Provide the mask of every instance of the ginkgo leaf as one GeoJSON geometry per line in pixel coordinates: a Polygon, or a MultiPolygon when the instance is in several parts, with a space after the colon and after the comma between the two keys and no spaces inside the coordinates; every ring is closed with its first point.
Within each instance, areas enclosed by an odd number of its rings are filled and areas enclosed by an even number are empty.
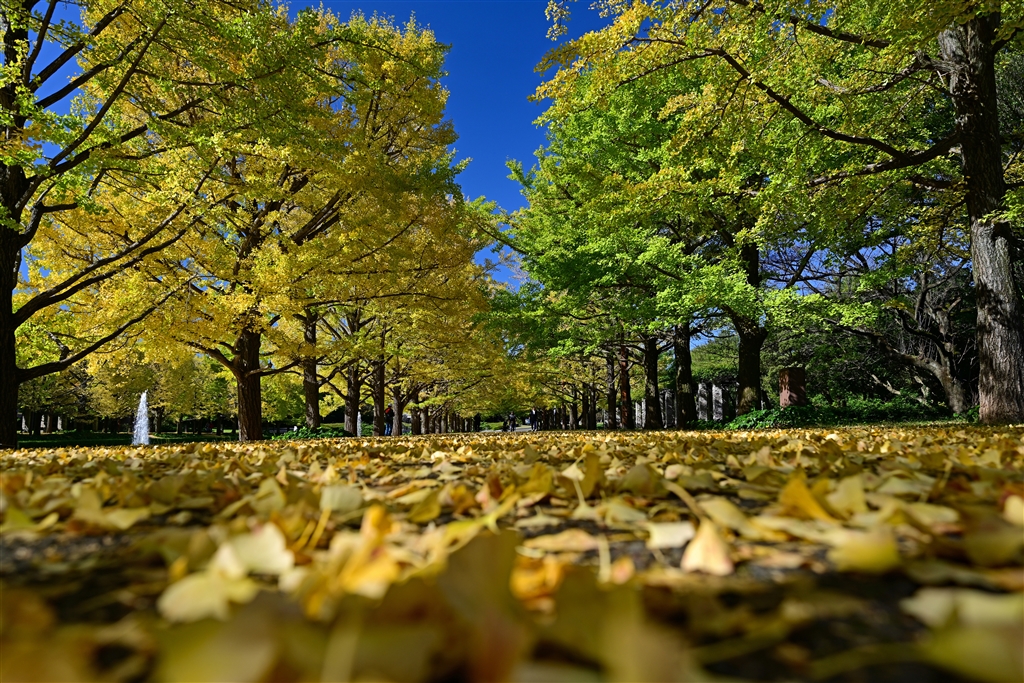
{"type": "Polygon", "coordinates": [[[436,489],[430,489],[428,495],[416,504],[409,514],[407,519],[411,522],[421,524],[434,520],[440,515],[442,510],[439,498],[440,491],[436,489]]]}
{"type": "Polygon", "coordinates": [[[899,566],[901,562],[898,546],[891,532],[884,528],[877,528],[866,532],[839,530],[830,534],[829,539],[834,547],[827,555],[840,571],[858,571],[874,573],[883,573],[899,566]]]}
{"type": "Polygon", "coordinates": [[[568,529],[556,534],[539,536],[525,541],[523,545],[529,548],[554,552],[584,552],[597,549],[599,544],[598,539],[581,529],[568,529]]]}
{"type": "Polygon", "coordinates": [[[1013,524],[1020,526],[1024,526],[1024,497],[1016,495],[1011,495],[1005,500],[1003,515],[1006,520],[1013,524]]]}
{"type": "Polygon", "coordinates": [[[294,555],[286,546],[286,539],[276,524],[264,524],[253,532],[233,537],[228,542],[239,562],[246,572],[275,575],[283,574],[294,566],[294,555]]]}
{"type": "Polygon", "coordinates": [[[681,568],[685,571],[698,571],[719,576],[725,576],[733,573],[735,567],[729,556],[729,547],[712,521],[704,520],[700,524],[693,540],[687,545],[682,558],[681,568]]]}
{"type": "Polygon", "coordinates": [[[954,622],[970,626],[991,626],[1006,625],[1011,626],[1024,624],[1024,594],[1014,593],[1001,595],[967,588],[939,588],[927,587],[917,591],[914,596],[900,601],[900,608],[931,628],[941,628],[954,622]]]}
{"type": "Polygon", "coordinates": [[[357,487],[346,485],[328,485],[321,490],[320,499],[320,508],[343,514],[356,510],[363,505],[362,495],[357,487]]]}
{"type": "Polygon", "coordinates": [[[723,497],[703,498],[699,504],[706,514],[720,527],[731,529],[748,539],[757,541],[768,540],[779,540],[784,537],[767,528],[761,527],[752,522],[735,504],[723,497]]]}
{"type": "Polygon", "coordinates": [[[836,520],[822,508],[821,504],[815,499],[806,484],[805,478],[802,472],[796,472],[788,481],[779,494],[779,503],[788,513],[799,517],[832,522],[836,520]]]}
{"type": "Polygon", "coordinates": [[[648,523],[647,528],[650,534],[646,543],[647,547],[653,549],[676,548],[682,547],[695,536],[696,530],[692,522],[679,522],[675,523],[648,523]]]}
{"type": "Polygon", "coordinates": [[[848,517],[858,514],[868,512],[863,483],[861,475],[857,474],[840,480],[833,491],[826,496],[828,503],[833,510],[848,517]]]}
{"type": "Polygon", "coordinates": [[[157,606],[162,616],[171,621],[190,622],[208,618],[227,619],[230,613],[230,604],[247,602],[253,599],[260,589],[251,579],[227,576],[217,571],[204,571],[192,574],[169,586],[161,595],[157,602],[157,606]]]}

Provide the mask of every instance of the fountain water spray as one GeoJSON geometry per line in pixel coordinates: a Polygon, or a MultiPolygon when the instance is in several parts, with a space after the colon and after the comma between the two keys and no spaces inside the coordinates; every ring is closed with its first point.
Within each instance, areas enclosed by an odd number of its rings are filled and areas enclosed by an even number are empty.
{"type": "Polygon", "coordinates": [[[133,435],[133,445],[147,445],[150,443],[149,438],[149,426],[147,392],[144,391],[140,399],[135,419],[133,435]]]}

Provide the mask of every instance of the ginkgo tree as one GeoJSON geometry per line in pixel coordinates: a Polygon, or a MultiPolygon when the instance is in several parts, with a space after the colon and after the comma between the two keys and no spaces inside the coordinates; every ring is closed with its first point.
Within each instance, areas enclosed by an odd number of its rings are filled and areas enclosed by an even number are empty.
{"type": "MultiPolygon", "coordinates": [[[[622,83],[660,77],[663,72],[680,68],[700,76],[705,86],[696,92],[681,92],[660,111],[663,116],[681,111],[685,122],[676,138],[681,145],[700,139],[723,149],[739,149],[752,139],[773,139],[780,149],[785,141],[792,152],[760,159],[763,177],[771,179],[766,189],[784,204],[787,194],[814,192],[809,203],[837,212],[836,225],[845,225],[844,215],[870,208],[870,198],[895,185],[959,197],[970,225],[972,274],[977,294],[980,418],[986,424],[1024,421],[1024,303],[1013,273],[1019,253],[1020,156],[1006,153],[1011,140],[1000,131],[996,62],[1024,39],[1024,5],[996,0],[921,2],[711,0],[703,3],[643,1],[605,5],[614,18],[610,26],[553,51],[546,65],[558,63],[563,67],[539,92],[557,98],[583,76],[595,82],[591,102],[596,103],[622,83]],[[745,127],[749,134],[737,139],[733,133],[745,127]]],[[[556,19],[555,33],[566,17],[567,1],[553,0],[548,12],[556,19]]]]}
{"type": "Polygon", "coordinates": [[[303,12],[291,30],[309,35],[305,42],[323,50],[299,84],[292,88],[293,116],[272,129],[227,131],[214,146],[180,161],[199,175],[212,165],[209,188],[213,209],[203,217],[201,229],[192,232],[178,245],[177,259],[190,278],[188,294],[160,314],[165,334],[217,360],[233,373],[237,387],[240,440],[261,439],[261,378],[295,369],[312,353],[309,333],[287,323],[295,317],[315,326],[314,308],[358,301],[364,280],[383,297],[390,277],[402,271],[397,252],[408,253],[424,240],[440,241],[443,236],[429,234],[435,222],[428,217],[462,201],[453,179],[458,169],[447,146],[455,140],[451,125],[443,119],[446,93],[439,85],[445,50],[429,32],[411,23],[402,28],[378,18],[340,22],[327,12],[303,12]]]}
{"type": "Polygon", "coordinates": [[[0,447],[14,446],[18,386],[25,381],[68,368],[146,317],[166,298],[167,263],[157,263],[156,255],[177,241],[192,225],[206,199],[205,175],[183,174],[165,163],[165,153],[205,143],[225,130],[253,126],[277,114],[285,99],[265,96],[292,76],[287,67],[296,52],[281,29],[287,18],[265,3],[212,0],[82,0],[75,2],[20,0],[0,4],[3,57],[0,87],[0,303],[0,447]],[[18,330],[30,322],[42,329],[64,311],[81,312],[75,319],[82,325],[59,328],[65,336],[52,346],[50,355],[22,368],[15,359],[18,330]],[[266,84],[259,98],[248,85],[256,80],[266,84]]]}
{"type": "MultiPolygon", "coordinates": [[[[739,337],[739,414],[758,408],[761,398],[761,350],[780,304],[792,296],[790,290],[800,279],[805,262],[781,279],[764,257],[785,247],[807,255],[814,252],[813,221],[793,211],[781,211],[766,201],[757,153],[733,154],[700,144],[678,145],[679,128],[686,123],[680,114],[661,115],[661,111],[678,92],[700,92],[702,80],[667,68],[655,78],[625,83],[593,102],[593,80],[584,75],[556,93],[551,107],[541,120],[549,126],[548,146],[538,153],[538,165],[529,174],[516,165],[514,173],[531,205],[517,215],[508,241],[522,252],[526,269],[549,289],[572,294],[581,315],[602,297],[608,305],[604,312],[626,323],[637,334],[646,376],[645,399],[656,409],[647,411],[649,427],[660,427],[657,384],[660,338],[673,340],[674,353],[681,361],[696,329],[706,321],[727,320],[739,337]]],[[[686,369],[678,364],[684,419],[693,418],[692,393],[686,369]]]]}

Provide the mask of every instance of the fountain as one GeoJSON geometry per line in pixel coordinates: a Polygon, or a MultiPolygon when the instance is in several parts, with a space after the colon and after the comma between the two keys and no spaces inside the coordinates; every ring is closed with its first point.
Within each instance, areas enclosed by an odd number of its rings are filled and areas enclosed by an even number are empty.
{"type": "Polygon", "coordinates": [[[135,419],[133,435],[133,445],[149,445],[149,422],[148,411],[147,392],[144,391],[140,399],[135,419]]]}

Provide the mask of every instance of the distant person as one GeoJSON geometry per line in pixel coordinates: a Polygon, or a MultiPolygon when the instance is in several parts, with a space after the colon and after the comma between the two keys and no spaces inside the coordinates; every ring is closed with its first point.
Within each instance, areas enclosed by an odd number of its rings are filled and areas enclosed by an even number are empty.
{"type": "Polygon", "coordinates": [[[530,421],[531,431],[538,431],[540,424],[539,412],[536,408],[532,408],[530,414],[530,421]]]}
{"type": "Polygon", "coordinates": [[[517,425],[517,418],[514,412],[510,412],[508,418],[508,426],[510,432],[515,432],[517,425]]]}
{"type": "Polygon", "coordinates": [[[388,436],[392,435],[393,427],[393,420],[395,413],[390,405],[385,408],[384,414],[385,422],[384,435],[388,436]]]}

